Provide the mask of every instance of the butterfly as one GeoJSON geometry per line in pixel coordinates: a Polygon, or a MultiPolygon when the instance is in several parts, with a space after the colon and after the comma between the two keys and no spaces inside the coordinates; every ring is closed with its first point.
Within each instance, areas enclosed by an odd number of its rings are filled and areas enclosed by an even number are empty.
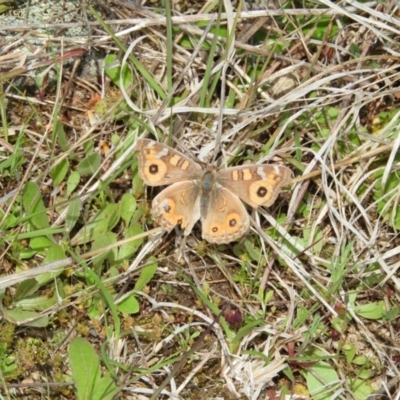
{"type": "Polygon", "coordinates": [[[227,243],[239,239],[248,231],[250,224],[249,215],[241,200],[255,208],[259,206],[271,206],[275,201],[282,187],[288,184],[291,180],[291,170],[285,166],[264,164],[233,167],[217,171],[213,166],[202,166],[180,152],[164,144],[147,139],[138,139],[135,148],[138,153],[138,165],[139,175],[147,186],[168,186],[153,199],[152,206],[152,214],[155,222],[169,232],[178,224],[183,228],[185,236],[189,234],[197,221],[201,219],[202,227],[202,237],[209,242],[218,244],[227,243]]]}

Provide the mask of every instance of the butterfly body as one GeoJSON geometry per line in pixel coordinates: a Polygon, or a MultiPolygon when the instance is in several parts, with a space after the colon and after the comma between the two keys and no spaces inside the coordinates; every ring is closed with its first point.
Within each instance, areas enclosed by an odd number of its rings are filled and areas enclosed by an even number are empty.
{"type": "Polygon", "coordinates": [[[218,172],[212,165],[204,168],[183,154],[161,143],[146,139],[139,139],[135,148],[138,152],[139,168],[139,175],[148,186],[170,185],[156,196],[152,203],[152,213],[156,222],[169,232],[177,225],[181,225],[187,236],[191,231],[194,225],[199,219],[202,223],[202,237],[212,243],[228,243],[241,237],[249,230],[250,222],[248,213],[240,199],[255,208],[261,205],[269,206],[274,202],[282,186],[286,185],[291,180],[291,171],[283,166],[262,164],[228,168],[218,172]]]}

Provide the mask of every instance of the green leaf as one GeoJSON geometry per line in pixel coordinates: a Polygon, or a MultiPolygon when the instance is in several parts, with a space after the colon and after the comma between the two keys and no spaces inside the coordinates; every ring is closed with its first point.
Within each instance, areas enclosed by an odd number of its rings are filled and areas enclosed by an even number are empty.
{"type": "Polygon", "coordinates": [[[56,119],[54,124],[54,128],[53,131],[57,139],[58,143],[63,151],[63,152],[67,152],[70,151],[70,144],[64,129],[63,123],[60,120],[56,119]]]}
{"type": "MultiPolygon", "coordinates": [[[[116,242],[116,238],[114,234],[111,234],[111,232],[109,232],[104,235],[99,235],[101,236],[96,237],[91,248],[91,251],[93,251],[104,248],[116,242]]],[[[111,251],[112,250],[107,250],[109,251],[104,251],[100,254],[93,257],[93,264],[96,268],[100,267],[111,251]]]]}
{"type": "Polygon", "coordinates": [[[56,186],[60,185],[63,181],[67,174],[69,170],[69,165],[67,160],[65,159],[64,159],[54,167],[51,172],[53,183],[56,186]]]}
{"type": "Polygon", "coordinates": [[[342,110],[338,108],[333,107],[329,107],[327,110],[327,114],[332,118],[334,118],[338,117],[338,116],[342,110]]]}
{"type": "MultiPolygon", "coordinates": [[[[108,55],[105,60],[105,71],[112,81],[116,86],[120,87],[120,81],[121,67],[118,59],[118,64],[113,67],[109,66],[117,61],[117,55],[108,55]]],[[[127,64],[125,64],[122,73],[122,80],[124,88],[128,89],[129,87],[134,81],[132,74],[127,64]]]]}
{"type": "Polygon", "coordinates": [[[358,378],[366,380],[371,379],[373,377],[374,373],[372,370],[373,369],[362,369],[357,375],[358,378]]]}
{"type": "Polygon", "coordinates": [[[132,179],[132,189],[131,191],[135,198],[139,198],[144,192],[144,184],[139,175],[136,170],[135,172],[132,179]]]}
{"type": "Polygon", "coordinates": [[[9,168],[11,170],[18,169],[20,165],[26,162],[28,160],[22,156],[23,154],[22,149],[21,151],[18,147],[13,149],[15,150],[6,158],[0,164],[0,172],[2,176],[6,175],[8,173],[6,172],[9,168]]]}
{"type": "Polygon", "coordinates": [[[38,290],[39,286],[36,280],[34,279],[27,279],[27,280],[18,285],[15,295],[15,299],[18,300],[28,296],[34,293],[38,290]]]}
{"type": "Polygon", "coordinates": [[[313,365],[310,369],[306,374],[306,379],[309,392],[313,400],[331,400],[333,392],[337,388],[336,385],[340,382],[339,377],[336,372],[328,363],[322,361],[313,365]],[[333,389],[329,390],[330,385],[333,389]]]}
{"type": "Polygon", "coordinates": [[[354,43],[353,42],[350,46],[350,53],[354,55],[356,58],[360,57],[361,53],[361,51],[359,47],[354,43]]]}
{"type": "Polygon", "coordinates": [[[120,302],[117,306],[118,311],[129,314],[134,314],[138,312],[139,312],[139,304],[137,300],[133,294],[132,294],[120,302]]]}
{"type": "Polygon", "coordinates": [[[48,326],[49,320],[47,316],[42,317],[39,313],[32,311],[26,311],[19,308],[16,308],[12,310],[2,310],[3,314],[9,319],[13,321],[16,324],[22,324],[26,326],[29,326],[38,328],[42,328],[48,326]],[[31,320],[32,319],[34,320],[27,322],[27,320],[31,320]]]}
{"type": "Polygon", "coordinates": [[[305,241],[307,248],[312,244],[315,244],[309,249],[311,250],[312,249],[314,254],[319,255],[320,253],[323,249],[325,244],[323,238],[323,234],[322,230],[318,227],[316,227],[316,229],[311,230],[311,228],[307,228],[303,229],[303,233],[305,241]],[[314,235],[311,239],[310,235],[313,231],[314,235]]]}
{"type": "Polygon", "coordinates": [[[254,245],[248,240],[246,240],[245,243],[245,247],[248,253],[248,254],[252,260],[257,262],[259,261],[261,256],[261,252],[260,249],[254,247],[254,245]]]}
{"type": "Polygon", "coordinates": [[[236,335],[231,341],[232,344],[237,343],[239,343],[243,338],[244,337],[249,334],[249,332],[255,328],[255,327],[262,326],[263,320],[259,319],[248,322],[244,327],[240,329],[236,335]]]}
{"type": "Polygon", "coordinates": [[[54,244],[48,237],[44,236],[37,236],[39,237],[34,237],[30,240],[29,245],[29,246],[32,250],[36,250],[38,252],[42,252],[46,249],[54,245],[54,244]]]}
{"type": "Polygon", "coordinates": [[[79,164],[78,163],[77,169],[81,175],[86,176],[91,176],[95,174],[99,169],[101,160],[99,154],[95,152],[88,154],[79,164]]]}
{"type": "Polygon", "coordinates": [[[352,362],[353,364],[361,366],[365,365],[368,361],[368,359],[364,356],[359,356],[355,358],[354,358],[352,362]]]}
{"type": "Polygon", "coordinates": [[[349,365],[353,362],[356,352],[356,348],[354,344],[347,344],[343,346],[343,350],[345,354],[347,364],[349,365]]]}
{"type": "MultiPolygon", "coordinates": [[[[148,265],[143,268],[139,277],[135,285],[134,290],[141,291],[151,280],[153,278],[158,266],[159,265],[155,262],[152,264],[148,265]]],[[[151,257],[149,261],[155,261],[155,258],[151,257]]]]}
{"type": "Polygon", "coordinates": [[[24,187],[23,194],[23,204],[24,208],[32,223],[36,228],[41,229],[50,227],[46,211],[39,188],[36,183],[31,182],[27,182],[24,187]]]}
{"type": "MultiPolygon", "coordinates": [[[[2,228],[3,232],[7,231],[11,228],[16,226],[20,223],[20,219],[15,216],[16,215],[10,214],[9,214],[4,221],[2,228]]],[[[1,216],[2,218],[4,214],[0,211],[1,216]]]]}
{"type": "MultiPolygon", "coordinates": [[[[64,250],[60,245],[54,245],[49,248],[46,256],[43,261],[43,264],[45,264],[60,260],[66,258],[64,250]]],[[[63,271],[63,267],[55,271],[46,273],[40,275],[35,278],[39,285],[42,286],[47,283],[54,280],[55,277],[60,275],[63,271]]]]}
{"type": "Polygon", "coordinates": [[[118,85],[119,75],[120,66],[119,65],[119,61],[117,60],[117,56],[114,54],[108,54],[104,60],[105,72],[107,75],[115,85],[118,85]],[[112,66],[113,63],[118,63],[114,66],[112,66]]]}
{"type": "Polygon", "coordinates": [[[81,199],[78,197],[76,197],[71,200],[69,205],[68,206],[66,217],[66,222],[65,227],[66,225],[67,232],[71,232],[74,227],[76,224],[79,218],[82,204],[81,203],[81,199]]]}
{"type": "MultiPolygon", "coordinates": [[[[142,244],[144,239],[140,238],[141,239],[133,240],[128,243],[121,245],[121,246],[118,253],[117,260],[118,261],[126,260],[133,256],[137,251],[138,249],[142,244]]],[[[135,226],[129,227],[126,233],[126,238],[131,238],[142,233],[143,233],[143,231],[141,227],[137,225],[135,226]]]]}
{"type": "Polygon", "coordinates": [[[10,7],[4,4],[0,4],[0,14],[5,13],[8,9],[9,11],[10,7]]]}
{"type": "Polygon", "coordinates": [[[116,204],[108,204],[93,217],[77,234],[72,241],[73,245],[86,243],[91,241],[100,236],[106,234],[110,230],[118,223],[120,216],[120,210],[116,204]]]}
{"type": "Polygon", "coordinates": [[[376,175],[377,182],[376,187],[376,191],[373,198],[377,201],[377,209],[382,218],[386,219],[390,226],[396,228],[394,229],[400,230],[400,207],[396,199],[397,193],[397,189],[400,184],[400,180],[398,174],[394,173],[390,173],[387,178],[386,185],[383,189],[382,185],[381,172],[376,175]],[[390,196],[386,194],[390,192],[394,194],[390,196]]]}
{"type": "Polygon", "coordinates": [[[384,317],[384,321],[392,321],[396,319],[400,313],[400,308],[397,306],[395,306],[390,309],[390,310],[385,313],[384,317]]]}
{"type": "Polygon", "coordinates": [[[121,209],[121,217],[124,222],[127,227],[135,211],[137,206],[136,204],[136,200],[131,194],[125,193],[122,198],[120,207],[121,209]]]}
{"type": "Polygon", "coordinates": [[[29,259],[35,256],[37,252],[38,251],[27,249],[25,250],[21,250],[19,254],[19,257],[22,259],[29,259]]]}
{"type": "Polygon", "coordinates": [[[364,400],[368,398],[373,393],[379,389],[378,385],[369,383],[370,382],[360,379],[357,379],[353,380],[349,380],[347,385],[351,388],[352,392],[353,397],[354,396],[355,400],[364,400]]]}
{"type": "Polygon", "coordinates": [[[97,382],[93,392],[93,400],[114,400],[112,399],[117,398],[119,397],[114,397],[113,391],[117,389],[117,388],[111,376],[108,375],[103,377],[97,382]]]}
{"type": "Polygon", "coordinates": [[[27,297],[18,301],[16,304],[16,306],[24,310],[32,310],[41,311],[46,310],[50,308],[57,303],[57,296],[55,292],[51,298],[45,295],[39,296],[38,295],[27,297]]]}
{"type": "Polygon", "coordinates": [[[370,303],[354,307],[354,311],[360,316],[364,318],[375,320],[382,318],[385,314],[386,313],[385,308],[384,301],[379,301],[381,302],[370,303]]]}
{"type": "Polygon", "coordinates": [[[5,378],[15,379],[18,377],[13,374],[13,372],[16,372],[17,367],[15,363],[15,361],[16,357],[12,355],[11,356],[7,350],[7,344],[5,343],[1,343],[0,341],[0,368],[2,373],[5,378]]]}
{"type": "Polygon", "coordinates": [[[89,155],[95,152],[95,145],[93,140],[86,140],[83,144],[84,151],[86,155],[89,155]]]}
{"type": "Polygon", "coordinates": [[[72,378],[76,386],[77,396],[78,400],[92,400],[94,390],[100,379],[101,374],[99,358],[92,346],[84,339],[77,337],[72,340],[69,349],[69,355],[72,374],[72,378]]]}
{"type": "Polygon", "coordinates": [[[80,176],[79,172],[75,171],[68,176],[67,187],[67,197],[69,197],[72,192],[78,187],[80,180],[80,176]]]}

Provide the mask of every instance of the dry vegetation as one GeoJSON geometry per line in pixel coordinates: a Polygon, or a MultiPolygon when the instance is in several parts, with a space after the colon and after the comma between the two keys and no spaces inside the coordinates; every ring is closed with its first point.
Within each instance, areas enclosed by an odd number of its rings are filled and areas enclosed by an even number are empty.
{"type": "Polygon", "coordinates": [[[99,2],[6,3],[0,4],[0,157],[0,290],[2,301],[0,329],[1,390],[3,398],[122,399],[399,399],[400,261],[399,119],[400,77],[400,10],[394,1],[331,1],[327,0],[247,3],[216,2],[160,6],[146,1],[141,8],[128,1],[99,2]],[[137,161],[133,151],[136,139],[144,136],[167,142],[200,160],[223,166],[253,162],[278,162],[291,168],[294,179],[271,208],[253,213],[253,229],[238,242],[218,247],[202,241],[199,223],[184,243],[180,229],[167,235],[152,225],[148,202],[159,190],[145,190],[137,174],[137,161]]]}

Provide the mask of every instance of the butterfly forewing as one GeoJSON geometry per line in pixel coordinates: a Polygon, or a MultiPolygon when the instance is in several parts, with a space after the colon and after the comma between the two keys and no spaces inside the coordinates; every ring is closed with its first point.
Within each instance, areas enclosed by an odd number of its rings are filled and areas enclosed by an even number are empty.
{"type": "Polygon", "coordinates": [[[146,139],[138,139],[135,148],[137,154],[139,165],[139,174],[142,180],[149,186],[157,186],[168,185],[177,182],[197,179],[202,170],[201,166],[181,153],[161,143],[146,139]]]}

